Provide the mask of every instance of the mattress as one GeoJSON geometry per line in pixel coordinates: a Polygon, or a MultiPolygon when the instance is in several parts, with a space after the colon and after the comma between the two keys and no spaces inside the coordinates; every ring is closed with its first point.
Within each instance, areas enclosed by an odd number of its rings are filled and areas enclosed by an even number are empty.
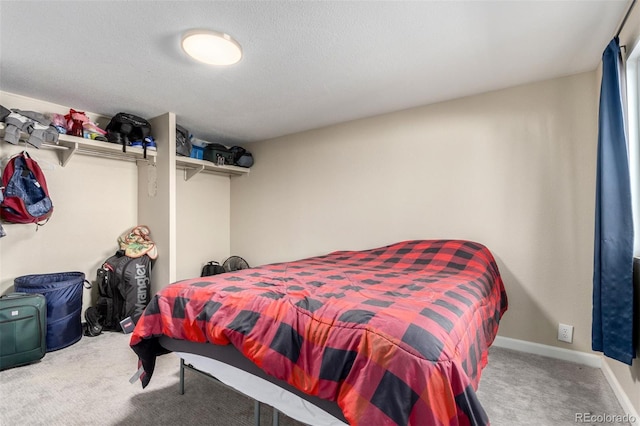
{"type": "Polygon", "coordinates": [[[488,349],[496,335],[500,319],[507,308],[507,297],[494,257],[483,244],[464,240],[411,240],[369,250],[336,252],[321,256],[173,283],[152,298],[132,335],[131,347],[137,353],[144,370],[141,379],[143,387],[150,381],[155,364],[155,357],[171,351],[159,343],[160,336],[214,346],[231,345],[260,370],[301,392],[337,404],[349,424],[435,424],[450,425],[467,424],[486,425],[489,421],[475,394],[482,370],[487,363],[488,349]]]}

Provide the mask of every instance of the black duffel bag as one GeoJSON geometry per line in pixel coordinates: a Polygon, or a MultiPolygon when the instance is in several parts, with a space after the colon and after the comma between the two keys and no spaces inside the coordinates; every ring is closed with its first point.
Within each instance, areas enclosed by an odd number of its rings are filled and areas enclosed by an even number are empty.
{"type": "Polygon", "coordinates": [[[123,152],[126,152],[126,146],[135,141],[142,141],[151,134],[151,125],[147,120],[138,116],[129,113],[119,112],[110,121],[106,127],[107,135],[109,142],[122,144],[123,148],[123,152]]]}
{"type": "Polygon", "coordinates": [[[201,277],[216,275],[218,274],[225,273],[226,271],[223,266],[222,266],[216,261],[208,261],[203,267],[201,273],[201,277]]]}
{"type": "Polygon", "coordinates": [[[234,146],[229,149],[234,154],[234,160],[233,164],[241,167],[250,168],[254,163],[252,154],[244,148],[239,146],[234,146]]]}

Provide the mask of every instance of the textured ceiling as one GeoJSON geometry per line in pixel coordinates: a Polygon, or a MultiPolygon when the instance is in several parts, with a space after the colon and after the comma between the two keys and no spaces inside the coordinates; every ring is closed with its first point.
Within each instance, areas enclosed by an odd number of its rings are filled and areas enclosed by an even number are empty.
{"type": "Polygon", "coordinates": [[[337,123],[512,86],[595,69],[628,6],[630,0],[520,1],[297,1],[198,1],[78,1],[5,1],[0,2],[0,90],[7,91],[109,116],[122,111],[150,118],[170,111],[176,113],[178,122],[202,139],[232,144],[257,141],[337,123]],[[207,66],[187,58],[180,49],[180,34],[192,28],[205,28],[228,33],[241,43],[245,57],[237,64],[226,68],[207,66]]]}

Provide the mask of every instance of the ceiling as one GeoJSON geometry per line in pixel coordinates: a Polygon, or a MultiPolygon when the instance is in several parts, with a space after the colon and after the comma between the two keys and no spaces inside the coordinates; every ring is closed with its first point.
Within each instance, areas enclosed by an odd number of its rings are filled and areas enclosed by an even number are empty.
{"type": "Polygon", "coordinates": [[[28,1],[0,1],[0,90],[28,96],[107,116],[123,111],[149,118],[174,111],[178,122],[201,139],[231,144],[253,142],[361,118],[541,80],[593,70],[622,19],[631,0],[517,1],[180,1],[28,1]],[[180,48],[181,34],[196,27],[228,33],[242,45],[244,58],[230,67],[212,67],[187,58],[180,48]]]}

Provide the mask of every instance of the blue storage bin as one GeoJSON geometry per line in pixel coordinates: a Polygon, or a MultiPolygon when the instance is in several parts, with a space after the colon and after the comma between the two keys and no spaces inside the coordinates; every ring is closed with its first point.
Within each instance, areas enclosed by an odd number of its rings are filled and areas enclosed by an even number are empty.
{"type": "Polygon", "coordinates": [[[42,294],[45,298],[47,305],[47,327],[46,340],[47,352],[61,349],[79,341],[83,335],[81,319],[83,286],[85,275],[81,272],[65,272],[59,273],[20,276],[14,280],[15,292],[34,293],[42,294]]]}
{"type": "Polygon", "coordinates": [[[199,159],[203,159],[204,149],[203,147],[193,145],[191,151],[190,157],[193,158],[199,159]]]}

